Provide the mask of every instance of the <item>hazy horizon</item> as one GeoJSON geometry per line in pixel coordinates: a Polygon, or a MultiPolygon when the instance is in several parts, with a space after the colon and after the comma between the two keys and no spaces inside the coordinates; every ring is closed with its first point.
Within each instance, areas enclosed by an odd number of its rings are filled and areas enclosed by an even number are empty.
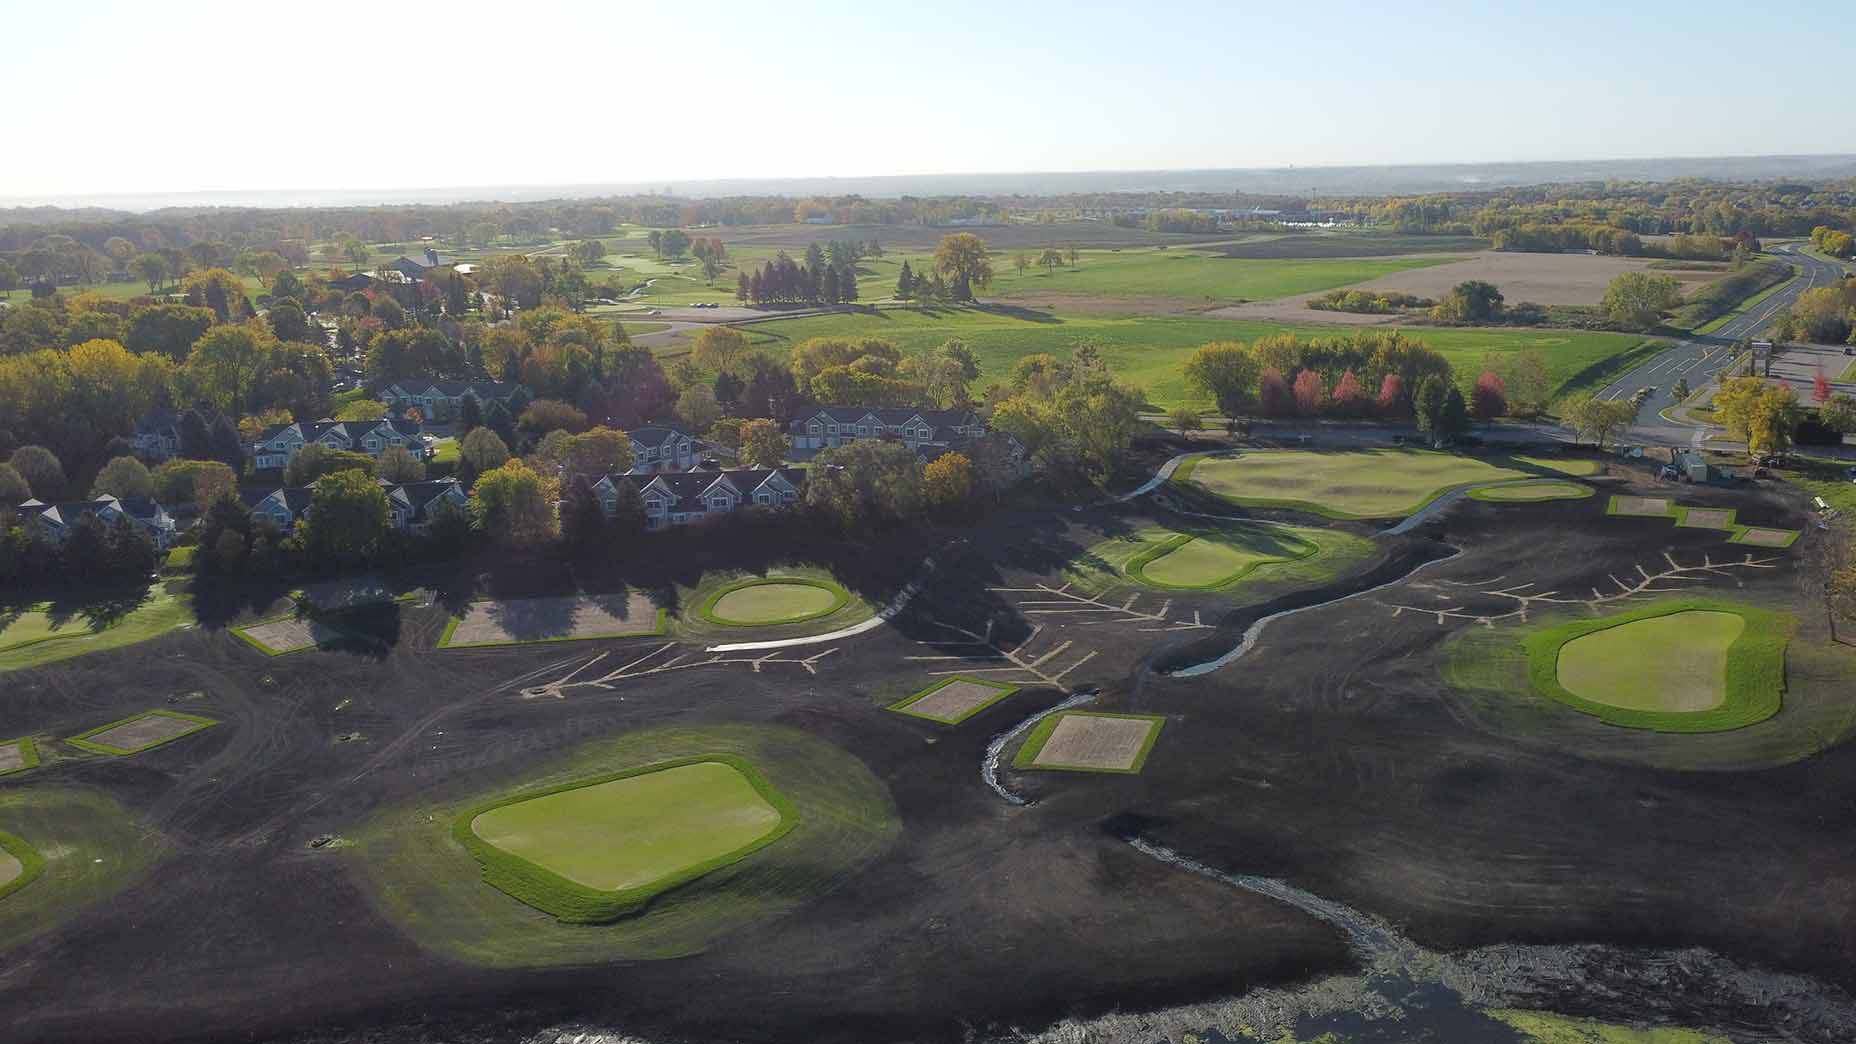
{"type": "Polygon", "coordinates": [[[1720,2],[1613,5],[1577,0],[1548,9],[1490,9],[1448,0],[1391,20],[1363,0],[1297,13],[1292,27],[1266,6],[1171,0],[1138,16],[1111,4],[940,5],[901,26],[885,11],[843,0],[823,0],[797,12],[726,0],[695,22],[660,6],[541,3],[512,18],[503,9],[378,7],[331,1],[308,18],[299,10],[211,1],[186,12],[110,1],[74,12],[42,5],[11,12],[9,28],[20,45],[0,73],[0,92],[18,100],[8,127],[31,161],[0,168],[0,203],[277,193],[336,197],[465,187],[688,186],[717,181],[968,177],[1026,172],[1270,171],[1359,167],[1598,162],[1604,157],[1835,156],[1856,109],[1843,77],[1810,61],[1722,76],[1702,56],[1784,54],[1801,20],[1820,38],[1845,38],[1856,26],[1850,4],[1807,3],[1781,26],[1720,2]]]}

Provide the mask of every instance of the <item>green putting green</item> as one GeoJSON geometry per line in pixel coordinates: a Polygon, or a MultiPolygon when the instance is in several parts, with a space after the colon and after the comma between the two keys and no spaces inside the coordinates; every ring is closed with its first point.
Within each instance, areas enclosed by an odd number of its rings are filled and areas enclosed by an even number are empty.
{"type": "Polygon", "coordinates": [[[1509,456],[1481,458],[1437,451],[1410,449],[1331,450],[1246,450],[1233,457],[1195,458],[1182,467],[1173,480],[1191,483],[1241,506],[1302,510],[1334,518],[1357,519],[1410,515],[1449,491],[1466,486],[1541,475],[1591,475],[1599,470],[1596,461],[1509,456]]]}
{"type": "Polygon", "coordinates": [[[1479,500],[1502,503],[1527,503],[1566,499],[1578,499],[1592,497],[1596,491],[1591,487],[1580,483],[1556,480],[1540,480],[1479,487],[1469,491],[1469,497],[1479,500]]]}
{"type": "Polygon", "coordinates": [[[768,577],[742,581],[728,585],[716,592],[702,608],[701,614],[708,622],[729,626],[766,626],[801,622],[827,616],[845,606],[849,600],[849,594],[835,583],[806,577],[768,577]]]}
{"type": "Polygon", "coordinates": [[[1705,599],[1683,599],[1656,603],[1611,617],[1583,620],[1538,629],[1520,638],[1534,691],[1615,725],[1665,732],[1714,732],[1742,728],[1777,714],[1785,687],[1785,658],[1792,627],[1789,617],[1752,606],[1705,599]]]}
{"type": "Polygon", "coordinates": [[[511,896],[569,923],[610,921],[641,906],[657,894],[740,859],[778,839],[795,825],[797,813],[745,760],[721,754],[635,768],[619,774],[518,795],[466,813],[455,826],[457,836],[483,865],[485,879],[511,896]]]}
{"type": "Polygon", "coordinates": [[[1315,546],[1286,530],[1270,531],[1272,527],[1246,527],[1212,535],[1180,534],[1129,560],[1127,571],[1133,577],[1163,588],[1208,589],[1230,585],[1263,564],[1306,557],[1315,553],[1315,546]]]}
{"type": "Polygon", "coordinates": [[[1185,529],[1147,527],[1097,542],[1065,570],[1072,581],[1098,591],[1128,580],[1167,590],[1230,590],[1241,584],[1291,583],[1299,586],[1331,579],[1375,552],[1371,542],[1336,529],[1286,526],[1266,523],[1234,522],[1215,527],[1185,529]]]}
{"type": "Polygon", "coordinates": [[[1743,618],[1730,612],[1686,611],[1660,617],[1629,622],[1574,638],[1559,649],[1557,672],[1560,685],[1582,699],[1631,710],[1677,712],[1706,710],[1720,705],[1726,698],[1727,651],[1746,628],[1743,618]]]}

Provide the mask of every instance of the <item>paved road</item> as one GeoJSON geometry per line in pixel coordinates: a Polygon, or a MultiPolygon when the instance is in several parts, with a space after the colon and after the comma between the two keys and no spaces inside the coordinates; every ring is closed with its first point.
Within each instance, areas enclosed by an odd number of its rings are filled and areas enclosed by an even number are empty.
{"type": "Polygon", "coordinates": [[[1778,311],[1792,303],[1805,290],[1834,283],[1845,273],[1843,267],[1805,253],[1797,242],[1774,246],[1771,252],[1796,265],[1801,276],[1751,310],[1725,324],[1714,333],[1685,340],[1639,365],[1599,393],[1602,398],[1629,398],[1638,388],[1651,387],[1657,389],[1647,400],[1627,438],[1640,443],[1688,446],[1698,442],[1703,429],[1664,420],[1659,412],[1676,403],[1670,388],[1683,377],[1692,389],[1705,385],[1732,362],[1734,344],[1743,338],[1754,336],[1767,326],[1778,311]]]}

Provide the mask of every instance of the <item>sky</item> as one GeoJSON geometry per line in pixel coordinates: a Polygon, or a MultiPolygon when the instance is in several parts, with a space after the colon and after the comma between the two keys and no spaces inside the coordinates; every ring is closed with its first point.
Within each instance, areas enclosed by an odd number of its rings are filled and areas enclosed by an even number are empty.
{"type": "Polygon", "coordinates": [[[101,3],[7,5],[0,96],[11,100],[0,128],[0,200],[15,204],[119,193],[681,182],[704,179],[1034,171],[1187,169],[1856,152],[1856,78],[1810,42],[1856,39],[1856,2],[1799,0],[1778,10],[1713,0],[1563,0],[1545,4],[1330,2],[1263,5],[1232,0],[892,2],[886,0],[454,3],[101,3]]]}

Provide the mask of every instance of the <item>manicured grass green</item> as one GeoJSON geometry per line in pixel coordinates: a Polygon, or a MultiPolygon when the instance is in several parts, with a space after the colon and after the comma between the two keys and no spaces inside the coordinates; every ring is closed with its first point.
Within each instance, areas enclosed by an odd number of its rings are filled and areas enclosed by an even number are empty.
{"type": "MultiPolygon", "coordinates": [[[[1177,521],[1169,527],[1146,527],[1096,542],[1064,570],[1069,580],[1099,593],[1128,580],[1165,589],[1219,590],[1229,596],[1330,581],[1377,552],[1373,542],[1338,529],[1275,525],[1259,522],[1233,522],[1194,526],[1177,521]],[[1150,563],[1173,550],[1198,542],[1223,546],[1210,554],[1236,567],[1230,573],[1194,584],[1175,585],[1158,579],[1150,563]]],[[[1187,564],[1205,558],[1199,554],[1186,560],[1187,564]]]]}
{"type": "Polygon", "coordinates": [[[16,767],[0,770],[0,776],[4,776],[27,771],[38,766],[40,761],[35,741],[30,737],[24,737],[14,740],[0,741],[0,750],[9,746],[16,747],[21,761],[16,767]]]}
{"type": "Polygon", "coordinates": [[[948,725],[956,725],[982,712],[1017,691],[1020,686],[961,675],[948,677],[889,706],[892,711],[948,725]],[[918,708],[924,699],[954,684],[960,684],[993,690],[993,695],[959,713],[950,716],[930,713],[918,708]]]}
{"type": "Polygon", "coordinates": [[[849,602],[849,593],[834,582],[808,577],[770,576],[739,581],[728,585],[715,592],[700,608],[702,619],[714,624],[736,627],[771,626],[804,622],[828,616],[842,608],[849,602]]]}
{"type": "Polygon", "coordinates": [[[537,760],[513,751],[490,776],[479,773],[426,789],[378,812],[338,857],[354,859],[372,904],[421,946],[454,960],[501,967],[542,967],[674,958],[700,952],[729,933],[767,925],[844,884],[893,845],[901,834],[901,821],[883,783],[856,757],[802,730],[776,725],[730,724],[643,730],[591,741],[571,752],[537,760]],[[483,867],[453,832],[460,818],[519,789],[528,794],[582,784],[622,766],[652,766],[689,759],[714,761],[726,756],[748,763],[796,810],[797,824],[777,842],[662,893],[629,915],[594,929],[549,917],[484,883],[483,867]]]}
{"type": "Polygon", "coordinates": [[[90,752],[112,756],[131,756],[173,742],[220,723],[215,719],[164,709],[155,709],[99,726],[67,739],[68,744],[90,752]],[[150,718],[165,718],[189,724],[190,727],[133,747],[120,747],[93,738],[114,729],[150,718]]]}
{"type": "Polygon", "coordinates": [[[161,571],[164,575],[185,575],[192,571],[197,548],[191,546],[179,546],[169,550],[162,564],[161,571]]]}
{"type": "MultiPolygon", "coordinates": [[[[777,348],[819,336],[854,338],[874,337],[892,341],[908,353],[935,348],[951,338],[963,339],[974,352],[982,372],[975,388],[1006,380],[1018,359],[1037,352],[1067,357],[1080,342],[1097,344],[1111,369],[1121,378],[1146,390],[1149,402],[1163,407],[1181,404],[1212,405],[1200,393],[1188,387],[1181,369],[1193,349],[1213,340],[1250,340],[1281,333],[1331,338],[1348,332],[1331,326],[1294,325],[1185,316],[1137,316],[1081,315],[1010,309],[896,308],[753,324],[745,328],[755,342],[777,348]]],[[[1413,328],[1405,332],[1446,356],[1465,385],[1485,369],[1485,357],[1538,348],[1545,355],[1555,397],[1584,372],[1645,343],[1642,336],[1556,329],[1413,328]]]]}
{"type": "Polygon", "coordinates": [[[1128,560],[1126,574],[1152,586],[1174,589],[1213,590],[1234,584],[1264,564],[1311,557],[1318,551],[1315,543],[1297,536],[1291,528],[1260,526],[1235,526],[1202,534],[1183,533],[1145,549],[1128,560]]]}
{"type": "Polygon", "coordinates": [[[1245,451],[1235,457],[1200,457],[1187,461],[1174,475],[1173,481],[1192,484],[1240,506],[1300,510],[1341,520],[1409,516],[1444,494],[1463,487],[1537,475],[1595,473],[1597,462],[1580,459],[1560,460],[1519,456],[1480,458],[1438,451],[1390,448],[1342,451],[1278,450],[1245,451]]]}
{"type": "Polygon", "coordinates": [[[1166,720],[1165,716],[1116,713],[1092,711],[1068,711],[1043,718],[1032,730],[1013,759],[1013,767],[1022,770],[1057,770],[1129,775],[1139,774],[1158,739],[1166,720]],[[1132,764],[1126,768],[1110,768],[1082,765],[1039,763],[1037,759],[1061,722],[1070,717],[1095,718],[1108,718],[1149,722],[1150,726],[1132,764]]]}
{"type": "Polygon", "coordinates": [[[4,900],[40,878],[46,865],[43,856],[31,845],[23,839],[4,831],[0,831],[0,852],[9,858],[0,861],[0,900],[4,900]],[[4,866],[12,862],[17,866],[4,866]],[[10,872],[10,879],[5,879],[10,872]]]}
{"type": "Polygon", "coordinates": [[[1593,487],[1579,483],[1556,480],[1536,480],[1477,487],[1470,490],[1467,495],[1474,499],[1502,503],[1527,503],[1566,499],[1581,499],[1593,496],[1596,491],[1593,487]]]}
{"type": "Polygon", "coordinates": [[[798,812],[751,764],[730,754],[697,755],[516,794],[468,810],[454,822],[454,836],[482,864],[486,882],[566,923],[604,923],[634,912],[660,894],[748,856],[782,838],[798,824],[798,812]]]}
{"type": "Polygon", "coordinates": [[[1568,641],[1558,652],[1557,679],[1560,685],[1583,700],[1634,711],[1682,712],[1711,709],[1725,700],[1727,650],[1744,630],[1744,621],[1738,614],[1707,611],[1687,611],[1654,618],[1634,621],[1596,631],[1568,641]]]}
{"type": "Polygon", "coordinates": [[[1526,1044],[1733,1044],[1730,1038],[1684,1028],[1668,1027],[1641,1029],[1616,1024],[1577,1019],[1546,1012],[1509,1009],[1490,1009],[1484,1013],[1523,1035],[1526,1044]]]}
{"type": "Polygon", "coordinates": [[[189,599],[164,588],[151,588],[144,600],[124,614],[108,618],[88,617],[81,613],[53,615],[46,607],[39,607],[19,613],[0,613],[0,672],[35,667],[92,652],[108,650],[145,641],[195,622],[189,599]]]}
{"type": "Polygon", "coordinates": [[[1742,728],[1770,718],[1779,710],[1785,685],[1785,649],[1794,627],[1789,617],[1753,606],[1708,599],[1664,600],[1606,618],[1579,620],[1534,630],[1519,639],[1528,659],[1528,678],[1535,692],[1617,726],[1672,733],[1715,732],[1742,728]],[[1738,617],[1742,626],[1729,640],[1723,657],[1722,701],[1706,709],[1678,711],[1656,709],[1683,702],[1680,694],[1667,691],[1668,684],[1677,684],[1694,659],[1712,657],[1714,647],[1727,638],[1728,627],[1716,619],[1717,614],[1738,617]],[[1574,643],[1601,632],[1683,614],[1678,626],[1665,623],[1645,629],[1632,628],[1583,647],[1574,643]],[[1653,691],[1614,698],[1636,702],[1632,707],[1591,699],[1589,692],[1617,693],[1628,686],[1648,686],[1653,691]],[[1562,658],[1573,675],[1569,686],[1562,672],[1562,658]]]}
{"type": "Polygon", "coordinates": [[[119,892],[139,878],[165,846],[162,836],[139,823],[121,804],[95,788],[66,788],[35,785],[0,787],[0,821],[11,836],[26,840],[44,861],[28,890],[0,899],[0,953],[51,929],[106,896],[119,892]]]}

